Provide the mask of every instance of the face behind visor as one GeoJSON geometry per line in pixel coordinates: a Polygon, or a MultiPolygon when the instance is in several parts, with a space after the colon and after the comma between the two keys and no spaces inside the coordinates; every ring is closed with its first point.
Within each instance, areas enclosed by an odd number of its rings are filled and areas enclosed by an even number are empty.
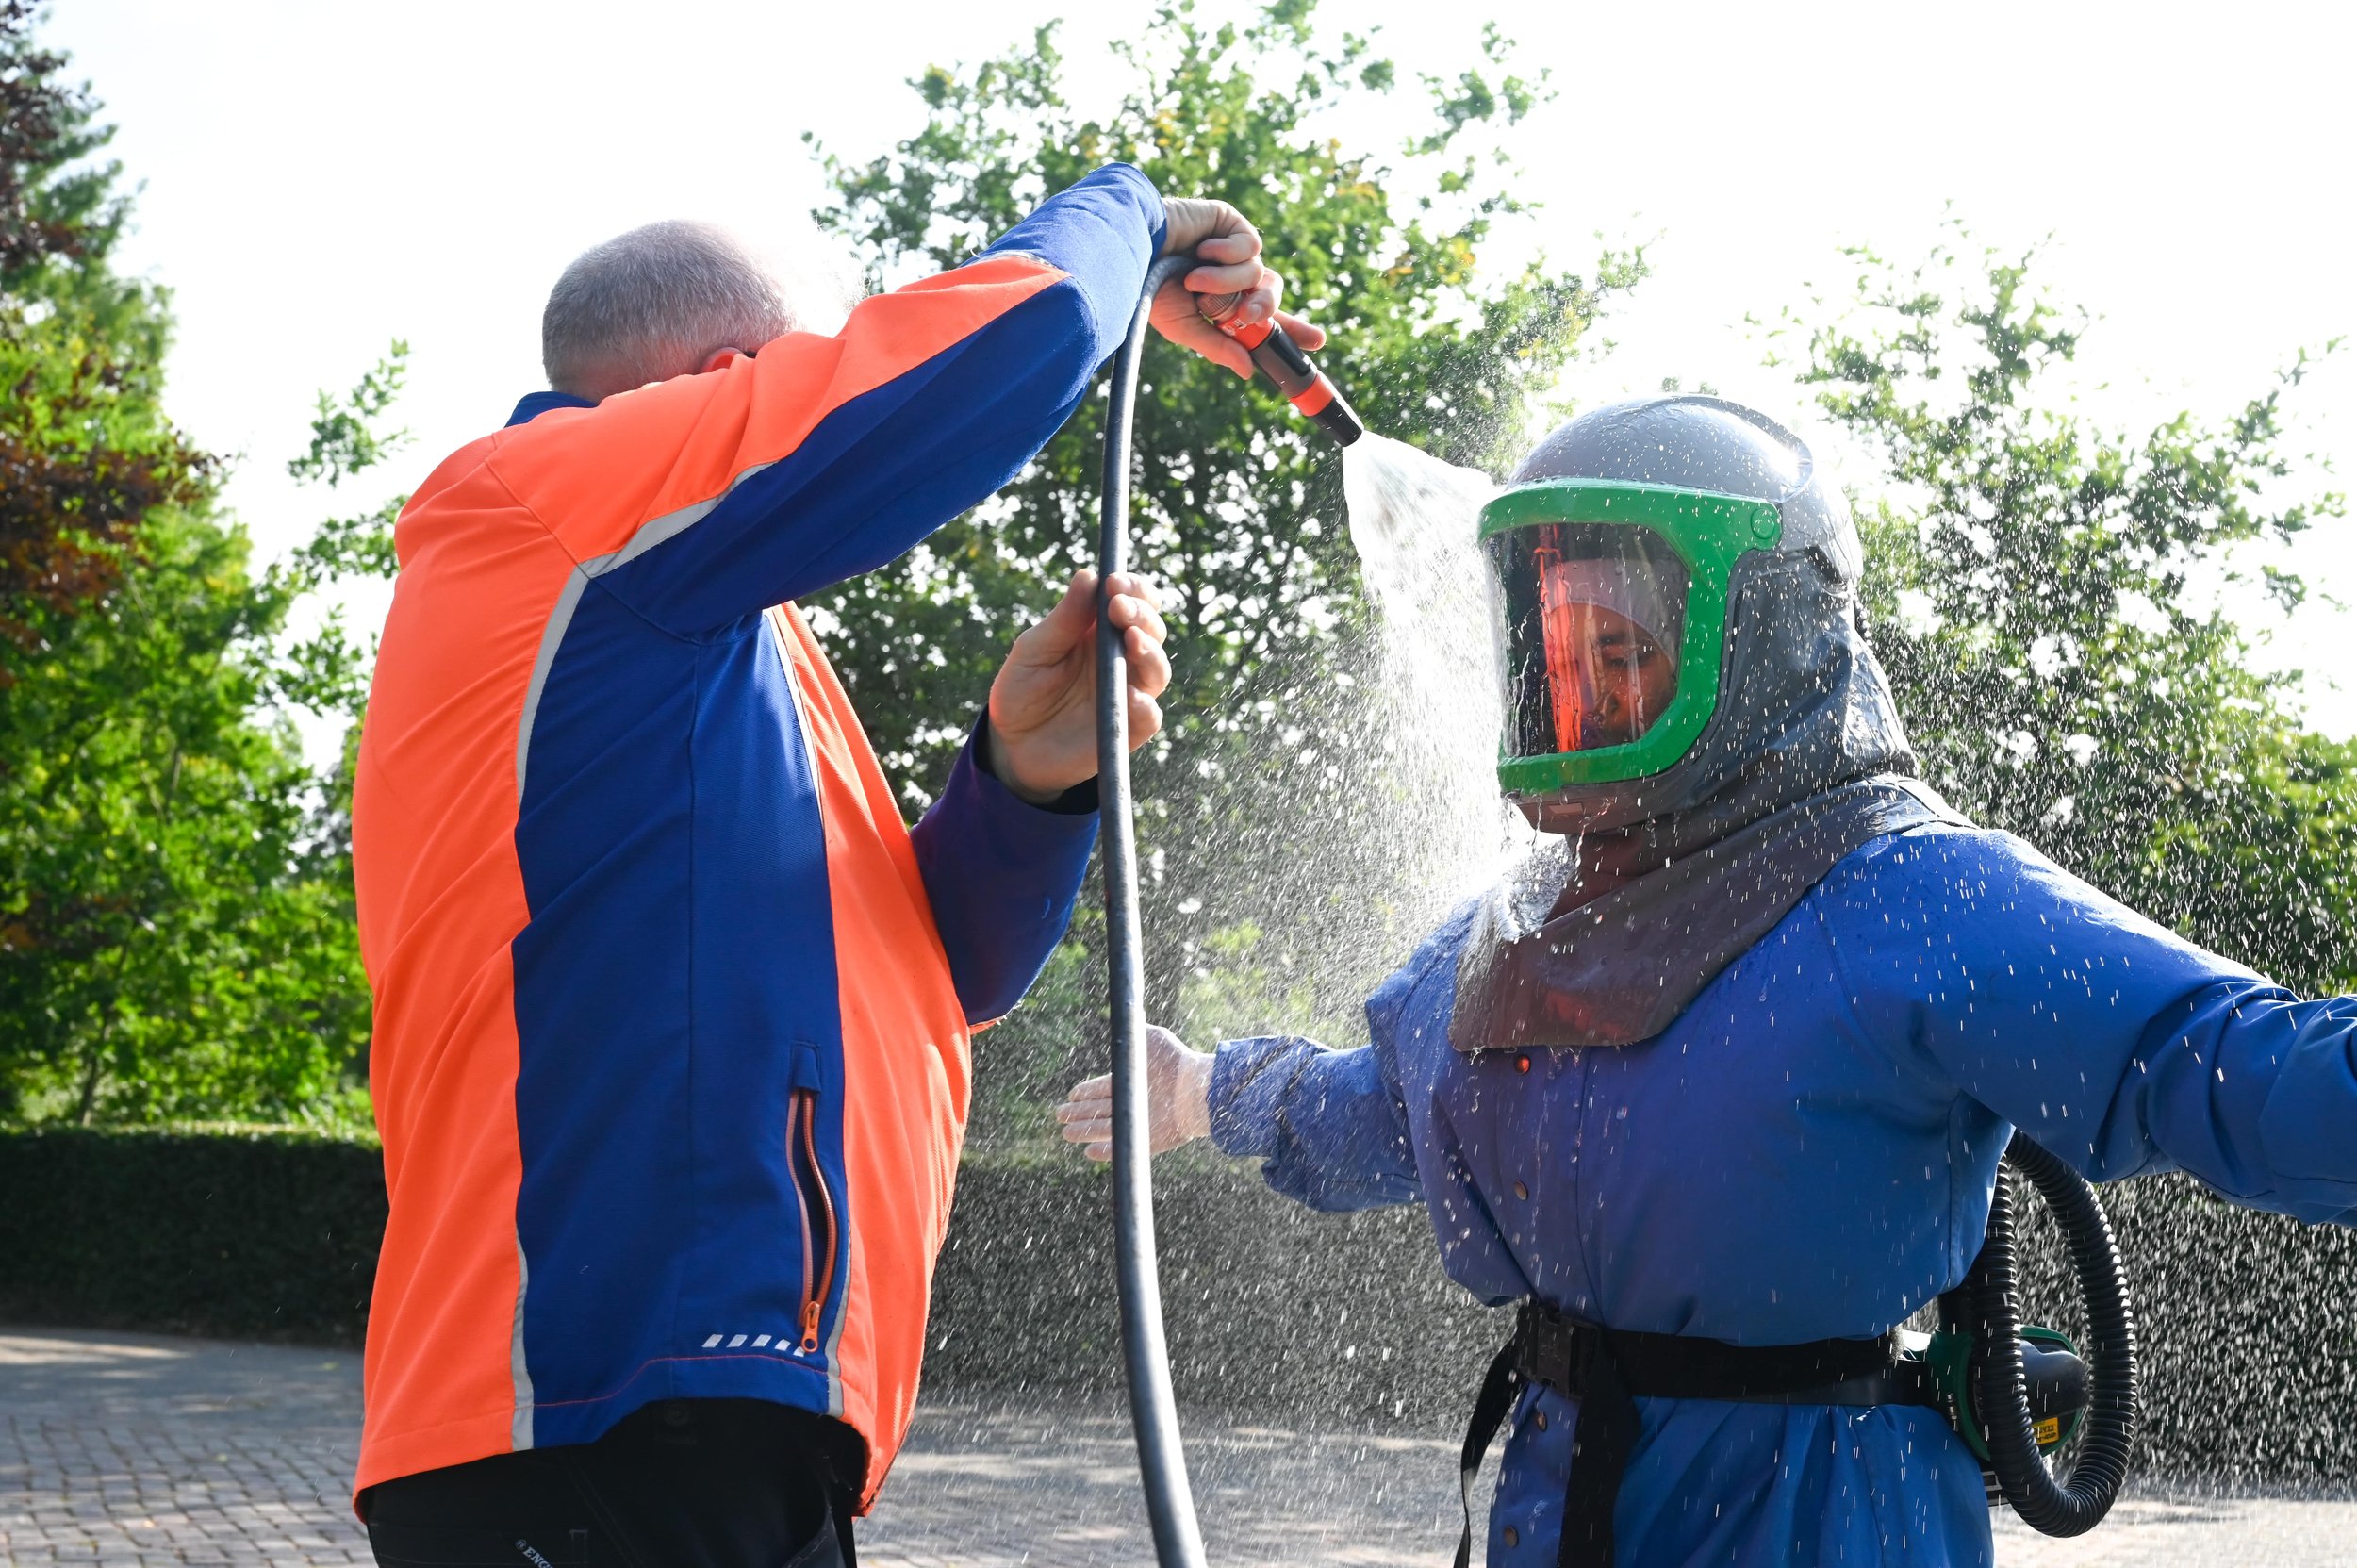
{"type": "Polygon", "coordinates": [[[1639,779],[1664,772],[1687,753],[1718,709],[1730,585],[1738,563],[1747,553],[1774,550],[1784,532],[1777,506],[1767,502],[1664,486],[1562,477],[1516,486],[1484,507],[1479,527],[1499,588],[1507,694],[1499,774],[1505,791],[1518,800],[1547,796],[1569,786],[1639,779]]]}

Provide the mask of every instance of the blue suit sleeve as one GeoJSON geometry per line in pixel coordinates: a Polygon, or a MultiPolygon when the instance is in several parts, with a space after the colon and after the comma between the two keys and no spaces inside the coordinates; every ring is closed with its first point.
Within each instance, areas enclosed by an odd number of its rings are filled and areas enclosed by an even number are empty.
{"type": "MultiPolygon", "coordinates": [[[[1001,1017],[1015,1007],[1066,932],[1095,841],[1098,818],[1094,811],[1033,806],[1013,794],[977,760],[983,732],[979,723],[940,797],[912,831],[913,845],[962,1008],[969,1024],[1001,1017]]],[[[1065,807],[1085,788],[1056,803],[1065,807]]]]}
{"type": "Polygon", "coordinates": [[[1876,868],[1835,906],[1835,950],[1866,1032],[1935,1079],[1944,1079],[2095,1180],[2181,1168],[2232,1201],[2319,1222],[2357,1218],[2357,999],[2306,1001],[2138,916],[2007,834],[1925,833],[1887,841],[1876,868]]]}
{"type": "MultiPolygon", "coordinates": [[[[652,622],[682,635],[703,634],[884,565],[1011,481],[1067,419],[1126,331],[1163,230],[1162,201],[1144,175],[1127,165],[1109,165],[1054,196],[984,254],[1030,256],[1063,275],[961,339],[824,411],[786,454],[742,453],[723,492],[697,515],[664,520],[615,563],[598,567],[605,585],[652,622]]],[[[789,338],[719,375],[740,375],[748,391],[715,398],[706,420],[744,419],[763,402],[838,396],[826,386],[806,386],[789,338]]],[[[871,301],[854,313],[842,337],[891,331],[889,311],[866,321],[871,301]]],[[[955,272],[935,283],[955,287],[955,272]]]]}
{"type": "Polygon", "coordinates": [[[1263,1037],[1225,1042],[1216,1052],[1210,1091],[1211,1132],[1215,1147],[1230,1156],[1261,1159],[1264,1178],[1273,1189],[1315,1210],[1332,1213],[1414,1202],[1422,1197],[1407,1117],[1391,1058],[1375,1045],[1351,1050],[1332,1050],[1297,1037],[1263,1037]]]}
{"type": "Polygon", "coordinates": [[[2142,1155],[2187,1170],[2230,1200],[2315,1222],[2357,1223],[2357,998],[2338,997],[2307,1001],[2267,983],[2225,982],[2204,987],[2166,1009],[2146,1028],[2096,1141],[2106,1166],[2118,1166],[2142,1155]]]}

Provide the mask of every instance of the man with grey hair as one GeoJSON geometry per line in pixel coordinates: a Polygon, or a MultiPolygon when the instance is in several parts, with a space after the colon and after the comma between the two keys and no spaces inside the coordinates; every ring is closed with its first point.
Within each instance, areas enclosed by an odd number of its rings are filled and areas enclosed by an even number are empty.
{"type": "MultiPolygon", "coordinates": [[[[559,279],[543,320],[549,390],[525,396],[506,427],[448,457],[415,493],[396,530],[401,568],[360,750],[353,825],[362,946],[376,1002],[371,1076],[391,1203],[369,1329],[366,1421],[355,1494],[381,1561],[760,1565],[849,1561],[849,1515],[869,1506],[908,1426],[966,1108],[972,1032],[1014,1007],[1064,931],[1095,835],[1093,573],[1015,643],[936,802],[911,830],[796,599],[886,563],[1012,478],[1066,418],[1120,337],[1155,256],[1186,253],[1199,264],[1155,303],[1162,334],[1248,377],[1245,353],[1201,319],[1197,294],[1238,294],[1244,322],[1278,313],[1253,228],[1224,203],[1162,199],[1136,169],[1112,165],[1058,194],[967,265],[861,303],[837,333],[799,331],[787,289],[733,238],[700,223],[654,223],[586,252],[559,279]]],[[[1154,734],[1169,669],[1155,594],[1137,577],[1104,585],[1129,659],[1132,744],[1154,734]]]]}
{"type": "Polygon", "coordinates": [[[710,223],[675,220],[650,223],[593,247],[569,265],[552,291],[542,319],[543,366],[552,390],[595,402],[621,390],[668,379],[686,368],[708,370],[713,354],[729,345],[763,344],[804,327],[782,280],[733,235],[710,223]]]}

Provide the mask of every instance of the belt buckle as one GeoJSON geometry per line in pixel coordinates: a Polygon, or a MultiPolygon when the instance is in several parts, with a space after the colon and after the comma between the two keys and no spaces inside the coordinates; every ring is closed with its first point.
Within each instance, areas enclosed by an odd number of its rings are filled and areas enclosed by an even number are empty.
{"type": "Polygon", "coordinates": [[[1551,1387],[1568,1397],[1580,1398],[1584,1394],[1592,1359],[1601,1349],[1599,1329],[1532,1302],[1524,1312],[1519,1329],[1522,1341],[1521,1370],[1525,1378],[1551,1387]]]}

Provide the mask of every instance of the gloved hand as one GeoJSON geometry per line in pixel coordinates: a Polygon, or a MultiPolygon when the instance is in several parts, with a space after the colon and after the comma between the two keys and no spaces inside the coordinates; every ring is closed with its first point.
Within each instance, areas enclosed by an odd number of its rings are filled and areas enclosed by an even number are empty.
{"type": "Polygon", "coordinates": [[[1249,379],[1255,373],[1249,353],[1205,318],[1207,309],[1239,326],[1275,317],[1303,350],[1314,350],[1326,343],[1322,329],[1278,308],[1283,280],[1261,262],[1261,239],[1254,226],[1228,202],[1196,198],[1165,198],[1165,256],[1191,255],[1203,263],[1159,291],[1150,315],[1151,325],[1164,338],[1249,379]]]}
{"type": "MultiPolygon", "coordinates": [[[[1148,1089],[1150,1150],[1157,1155],[1209,1133],[1208,1096],[1214,1056],[1188,1048],[1175,1033],[1159,1026],[1148,1026],[1145,1037],[1148,1089]]],[[[1075,1084],[1056,1112],[1064,1141],[1082,1145],[1089,1159],[1110,1161],[1113,1110],[1111,1075],[1101,1075],[1075,1084]]]]}

